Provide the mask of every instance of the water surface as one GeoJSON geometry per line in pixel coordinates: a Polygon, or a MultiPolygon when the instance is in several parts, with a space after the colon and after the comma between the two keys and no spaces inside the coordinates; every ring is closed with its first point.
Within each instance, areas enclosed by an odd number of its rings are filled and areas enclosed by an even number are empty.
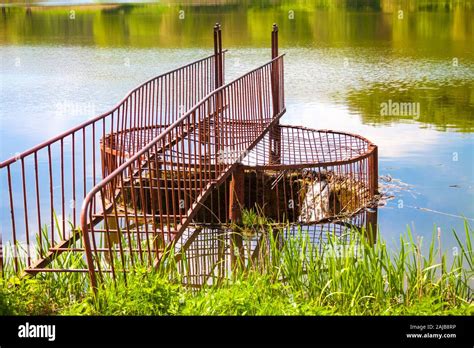
{"type": "Polygon", "coordinates": [[[212,53],[212,25],[218,21],[223,25],[223,44],[228,50],[226,72],[228,81],[268,60],[271,24],[279,23],[281,51],[286,53],[285,66],[287,113],[281,122],[317,128],[342,130],[361,134],[379,145],[379,174],[389,180],[395,178],[409,185],[409,190],[390,190],[395,197],[378,213],[380,232],[387,241],[394,241],[410,226],[418,236],[429,238],[435,225],[441,228],[443,248],[452,250],[456,241],[447,235],[452,228],[462,230],[463,218],[474,219],[474,38],[473,5],[471,1],[379,1],[357,7],[346,6],[344,1],[317,1],[309,6],[306,2],[264,2],[251,5],[242,5],[232,1],[222,1],[213,6],[198,6],[189,1],[185,4],[125,4],[84,6],[82,1],[67,7],[48,1],[29,6],[9,4],[0,16],[0,159],[5,159],[112,107],[133,87],[150,77],[212,53]],[[419,113],[404,115],[381,115],[381,104],[390,102],[419,104],[419,113]]]}

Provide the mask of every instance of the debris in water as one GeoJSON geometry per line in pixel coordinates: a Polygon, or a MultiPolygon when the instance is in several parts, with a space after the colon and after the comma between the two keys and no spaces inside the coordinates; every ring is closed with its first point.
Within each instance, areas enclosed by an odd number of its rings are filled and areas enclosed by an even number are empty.
{"type": "Polygon", "coordinates": [[[379,176],[379,193],[380,191],[379,200],[379,206],[385,206],[386,202],[398,196],[398,193],[405,192],[409,194],[416,199],[419,194],[418,192],[414,191],[414,185],[408,184],[399,180],[401,179],[394,178],[389,174],[385,175],[379,176]]]}

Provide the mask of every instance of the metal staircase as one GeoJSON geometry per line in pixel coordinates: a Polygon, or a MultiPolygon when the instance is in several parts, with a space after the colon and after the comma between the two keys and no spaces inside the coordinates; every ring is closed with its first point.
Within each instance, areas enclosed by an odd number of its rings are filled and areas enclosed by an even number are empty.
{"type": "MultiPolygon", "coordinates": [[[[232,214],[227,207],[218,207],[228,200],[227,184],[243,156],[254,148],[265,135],[278,124],[279,119],[285,112],[283,86],[283,55],[278,56],[276,25],[272,33],[272,60],[229,83],[224,85],[224,55],[220,25],[214,27],[214,54],[148,81],[133,90],[113,109],[15,157],[0,163],[0,178],[3,188],[1,194],[4,204],[9,202],[9,216],[2,215],[2,221],[10,221],[3,225],[1,233],[9,232],[16,270],[32,274],[43,272],[88,272],[94,288],[105,273],[124,274],[138,264],[156,266],[165,250],[179,242],[181,249],[185,248],[201,229],[194,224],[200,211],[216,206],[224,211],[224,219],[232,219],[232,214]],[[78,253],[85,256],[85,261],[76,268],[61,268],[58,259],[65,253],[78,253]],[[27,245],[26,251],[16,247],[21,241],[27,245]]],[[[277,162],[278,137],[271,142],[271,153],[277,162]]]]}

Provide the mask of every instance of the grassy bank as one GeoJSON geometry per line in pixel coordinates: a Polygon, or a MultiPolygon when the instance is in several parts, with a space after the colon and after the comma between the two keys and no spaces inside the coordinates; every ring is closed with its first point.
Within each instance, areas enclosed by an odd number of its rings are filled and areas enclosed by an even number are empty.
{"type": "Polygon", "coordinates": [[[457,253],[449,259],[440,249],[439,235],[434,233],[426,255],[422,253],[421,242],[414,239],[409,231],[400,238],[398,250],[388,251],[385,241],[379,241],[373,246],[360,236],[360,232],[350,232],[350,243],[341,246],[339,237],[329,236],[326,247],[321,249],[310,242],[303,233],[282,243],[275,239],[272,233],[268,233],[267,248],[262,248],[258,260],[237,264],[231,276],[217,284],[207,286],[196,292],[182,285],[182,275],[177,272],[177,265],[171,262],[152,272],[139,269],[127,275],[127,285],[123,278],[114,283],[107,279],[95,297],[88,287],[86,276],[78,274],[44,274],[31,279],[20,279],[8,271],[4,279],[0,280],[0,314],[53,315],[450,315],[474,315],[473,294],[474,257],[471,240],[473,229],[466,223],[464,232],[459,235],[453,231],[459,244],[457,253]]]}

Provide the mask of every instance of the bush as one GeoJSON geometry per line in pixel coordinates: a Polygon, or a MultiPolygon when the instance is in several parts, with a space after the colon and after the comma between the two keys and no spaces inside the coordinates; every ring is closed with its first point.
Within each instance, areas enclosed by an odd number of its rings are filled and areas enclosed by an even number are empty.
{"type": "Polygon", "coordinates": [[[98,292],[96,297],[91,293],[82,301],[63,311],[63,314],[110,315],[169,315],[178,314],[183,302],[183,289],[178,285],[170,282],[160,274],[155,272],[148,273],[142,269],[127,275],[127,284],[124,280],[118,281],[115,286],[110,282],[107,286],[103,286],[98,292]]]}

